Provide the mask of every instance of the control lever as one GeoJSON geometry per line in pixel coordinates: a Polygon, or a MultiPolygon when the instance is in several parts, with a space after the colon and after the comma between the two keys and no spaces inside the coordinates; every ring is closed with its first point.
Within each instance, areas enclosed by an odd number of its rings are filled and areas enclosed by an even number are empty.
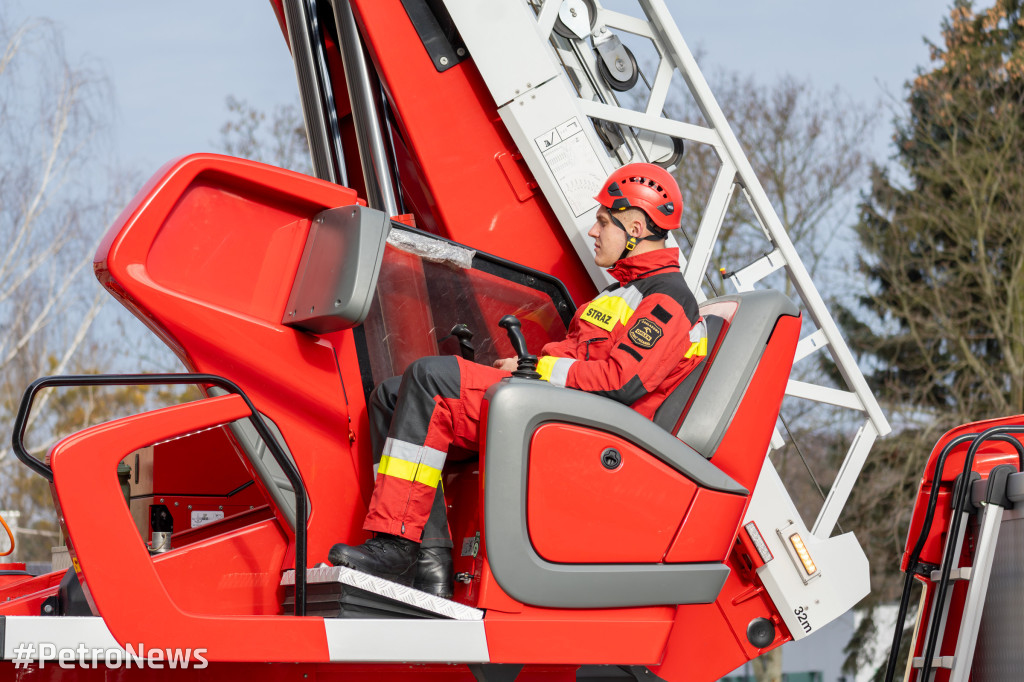
{"type": "Polygon", "coordinates": [[[525,339],[522,333],[520,320],[513,315],[506,315],[499,322],[499,326],[506,329],[511,344],[518,357],[518,368],[511,374],[517,378],[533,379],[540,379],[540,374],[536,371],[537,357],[528,353],[525,339]]]}
{"type": "Polygon", "coordinates": [[[460,353],[463,359],[471,362],[475,361],[475,349],[471,342],[474,335],[467,325],[463,323],[458,323],[451,329],[450,334],[458,339],[460,353]]]}

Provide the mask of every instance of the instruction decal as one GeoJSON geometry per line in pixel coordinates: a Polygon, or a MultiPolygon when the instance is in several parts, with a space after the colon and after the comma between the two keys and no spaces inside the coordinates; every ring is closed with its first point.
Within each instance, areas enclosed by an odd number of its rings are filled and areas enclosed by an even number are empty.
{"type": "Polygon", "coordinates": [[[223,511],[194,511],[191,512],[191,527],[195,528],[210,522],[223,519],[225,515],[223,511]]]}
{"type": "Polygon", "coordinates": [[[600,161],[583,129],[581,122],[576,116],[568,120],[536,137],[535,143],[574,215],[578,217],[595,207],[594,197],[600,189],[606,175],[600,161]]]}

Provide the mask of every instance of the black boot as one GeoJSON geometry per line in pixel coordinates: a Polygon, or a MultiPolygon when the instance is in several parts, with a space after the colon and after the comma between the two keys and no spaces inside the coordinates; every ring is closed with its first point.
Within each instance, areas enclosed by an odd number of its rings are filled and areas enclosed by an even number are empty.
{"type": "Polygon", "coordinates": [[[419,543],[396,536],[382,533],[378,533],[375,537],[358,546],[351,546],[339,543],[330,548],[328,558],[332,565],[343,566],[408,586],[412,584],[416,571],[419,543]]]}
{"type": "Polygon", "coordinates": [[[450,599],[453,595],[453,562],[450,548],[442,547],[421,547],[419,551],[415,574],[414,588],[441,598],[450,599]]]}

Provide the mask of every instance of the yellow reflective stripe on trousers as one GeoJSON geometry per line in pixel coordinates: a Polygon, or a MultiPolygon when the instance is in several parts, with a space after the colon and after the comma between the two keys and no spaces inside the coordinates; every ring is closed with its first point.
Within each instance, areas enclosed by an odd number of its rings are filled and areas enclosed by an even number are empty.
{"type": "Polygon", "coordinates": [[[441,470],[421,463],[416,463],[390,457],[385,455],[381,459],[378,469],[378,475],[384,475],[420,483],[436,489],[442,474],[441,470]]]}

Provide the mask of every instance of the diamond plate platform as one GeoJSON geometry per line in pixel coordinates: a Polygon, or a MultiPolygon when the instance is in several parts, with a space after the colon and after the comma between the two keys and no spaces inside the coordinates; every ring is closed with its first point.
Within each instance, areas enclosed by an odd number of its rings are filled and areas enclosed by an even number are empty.
{"type": "MultiPolygon", "coordinates": [[[[312,615],[351,617],[378,617],[387,612],[393,617],[426,618],[445,618],[454,620],[473,621],[482,621],[484,612],[457,602],[437,597],[409,587],[344,567],[323,567],[307,568],[307,612],[312,615]]],[[[289,589],[287,603],[292,602],[295,579],[294,569],[283,573],[281,585],[289,589]]]]}

